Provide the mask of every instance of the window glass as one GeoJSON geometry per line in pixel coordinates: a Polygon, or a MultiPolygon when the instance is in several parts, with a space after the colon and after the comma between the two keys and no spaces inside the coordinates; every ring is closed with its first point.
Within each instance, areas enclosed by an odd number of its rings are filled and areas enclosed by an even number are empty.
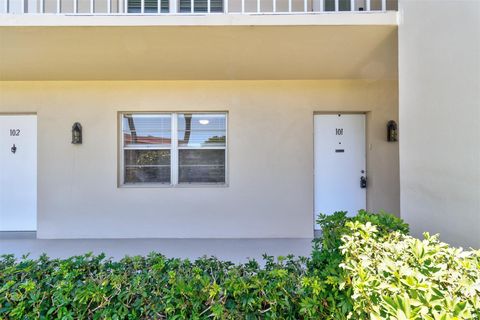
{"type": "Polygon", "coordinates": [[[178,114],[178,142],[180,147],[194,147],[198,148],[203,147],[225,147],[226,143],[226,116],[223,114],[178,114]]]}
{"type": "Polygon", "coordinates": [[[124,176],[125,183],[170,183],[171,167],[171,154],[170,150],[125,150],[124,153],[125,171],[124,176]]]}
{"type": "MultiPolygon", "coordinates": [[[[144,13],[157,13],[158,11],[158,4],[157,0],[144,0],[144,13]]],[[[128,0],[128,13],[141,13],[141,0],[128,0]]],[[[164,13],[168,13],[169,11],[169,1],[167,0],[161,0],[161,12],[164,13]]]]}
{"type": "Polygon", "coordinates": [[[179,183],[225,183],[225,150],[213,150],[191,149],[186,149],[182,150],[179,150],[179,183]]]}
{"type": "MultiPolygon", "coordinates": [[[[194,12],[208,12],[208,5],[207,0],[194,0],[194,12]]],[[[221,13],[223,12],[223,0],[211,0],[210,3],[210,12],[221,13]]],[[[179,5],[179,11],[183,13],[186,13],[191,12],[191,0],[180,0],[179,5]]]]}
{"type": "Polygon", "coordinates": [[[123,139],[125,147],[134,147],[138,145],[158,145],[168,147],[171,145],[171,115],[159,114],[123,114],[123,139]]]}

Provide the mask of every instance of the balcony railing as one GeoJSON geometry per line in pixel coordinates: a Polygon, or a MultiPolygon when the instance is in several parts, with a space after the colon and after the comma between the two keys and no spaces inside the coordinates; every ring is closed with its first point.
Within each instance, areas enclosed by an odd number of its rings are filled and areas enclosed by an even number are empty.
{"type": "Polygon", "coordinates": [[[186,14],[273,14],[298,13],[323,13],[346,12],[380,12],[390,10],[397,10],[397,0],[0,0],[0,14],[46,14],[69,15],[151,15],[186,14]]]}

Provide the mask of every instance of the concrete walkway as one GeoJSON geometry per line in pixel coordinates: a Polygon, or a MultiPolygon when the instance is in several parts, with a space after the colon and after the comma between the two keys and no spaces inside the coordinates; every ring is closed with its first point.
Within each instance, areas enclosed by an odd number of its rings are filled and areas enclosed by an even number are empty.
{"type": "Polygon", "coordinates": [[[74,255],[78,255],[90,252],[97,254],[104,252],[108,257],[118,259],[126,255],[146,255],[153,251],[161,253],[169,257],[174,257],[194,259],[204,255],[217,257],[224,260],[229,260],[236,263],[244,262],[251,258],[260,260],[263,253],[275,256],[293,254],[297,256],[309,256],[311,251],[311,239],[179,239],[82,239],[42,240],[36,239],[31,236],[2,234],[0,238],[0,254],[14,254],[18,257],[29,252],[31,258],[36,258],[43,253],[53,258],[64,258],[74,255]]]}

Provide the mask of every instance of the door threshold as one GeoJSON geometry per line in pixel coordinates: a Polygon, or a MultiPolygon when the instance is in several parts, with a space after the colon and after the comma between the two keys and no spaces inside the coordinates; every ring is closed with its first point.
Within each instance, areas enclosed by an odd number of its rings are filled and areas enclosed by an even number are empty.
{"type": "Polygon", "coordinates": [[[36,231],[0,231],[0,240],[3,239],[36,239],[36,231]]]}

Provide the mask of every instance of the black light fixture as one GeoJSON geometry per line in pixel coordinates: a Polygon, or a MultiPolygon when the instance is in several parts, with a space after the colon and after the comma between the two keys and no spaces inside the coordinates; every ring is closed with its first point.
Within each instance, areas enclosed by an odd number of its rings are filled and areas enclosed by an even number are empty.
{"type": "Polygon", "coordinates": [[[397,124],[394,120],[390,120],[387,124],[387,141],[392,142],[398,141],[398,128],[397,124]]]}
{"type": "Polygon", "coordinates": [[[72,129],[72,144],[82,144],[82,127],[80,123],[77,122],[73,124],[72,129]]]}

